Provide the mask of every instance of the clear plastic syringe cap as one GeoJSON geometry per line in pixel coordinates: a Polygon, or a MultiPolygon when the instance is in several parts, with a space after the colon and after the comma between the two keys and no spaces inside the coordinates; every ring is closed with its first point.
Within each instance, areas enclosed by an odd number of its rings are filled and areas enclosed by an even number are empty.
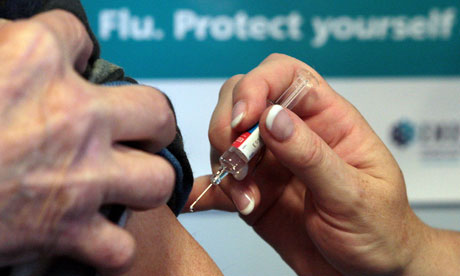
{"type": "Polygon", "coordinates": [[[307,93],[312,89],[318,87],[319,83],[318,81],[312,73],[304,69],[298,69],[292,83],[275,102],[277,104],[279,104],[288,109],[292,109],[305,95],[307,93]]]}

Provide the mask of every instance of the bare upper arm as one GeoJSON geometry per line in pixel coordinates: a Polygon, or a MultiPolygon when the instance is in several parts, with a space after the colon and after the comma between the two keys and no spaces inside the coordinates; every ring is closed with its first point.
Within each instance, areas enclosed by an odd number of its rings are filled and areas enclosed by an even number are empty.
{"type": "Polygon", "coordinates": [[[163,276],[174,275],[199,275],[203,276],[210,275],[223,275],[217,266],[204,250],[183,227],[167,206],[163,206],[156,209],[142,212],[132,212],[126,227],[128,231],[132,233],[136,240],[137,249],[133,266],[125,275],[134,275],[138,276],[149,275],[159,275],[163,276]]]}

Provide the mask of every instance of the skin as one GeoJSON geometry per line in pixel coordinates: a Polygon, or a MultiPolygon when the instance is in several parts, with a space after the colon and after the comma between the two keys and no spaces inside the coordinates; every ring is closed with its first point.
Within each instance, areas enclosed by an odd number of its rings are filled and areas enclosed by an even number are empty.
{"type": "Polygon", "coordinates": [[[0,258],[0,266],[8,265],[53,255],[69,255],[94,265],[102,271],[119,272],[124,270],[131,264],[135,249],[135,241],[131,234],[109,222],[98,213],[99,207],[104,204],[117,203],[140,209],[154,208],[164,204],[171,194],[175,180],[174,170],[170,164],[159,156],[120,145],[121,141],[148,140],[150,151],[155,152],[169,144],[176,134],[174,116],[163,94],[152,88],[140,86],[118,87],[103,87],[88,83],[80,75],[85,68],[93,47],[84,27],[76,17],[64,11],[55,10],[25,20],[12,21],[0,20],[0,92],[2,100],[0,104],[0,258]]]}
{"type": "Polygon", "coordinates": [[[166,205],[156,209],[142,212],[134,212],[128,222],[126,228],[136,239],[138,245],[132,268],[127,273],[122,275],[128,276],[157,275],[167,276],[170,275],[195,275],[212,276],[223,275],[216,265],[204,250],[183,227],[171,211],[166,205]]]}
{"type": "MultiPolygon", "coordinates": [[[[170,195],[174,181],[174,172],[168,163],[152,154],[122,146],[118,142],[136,140],[150,140],[152,152],[171,143],[175,134],[174,117],[163,95],[148,87],[110,88],[94,86],[83,80],[79,75],[86,66],[92,45],[81,23],[71,14],[61,11],[54,11],[21,21],[0,21],[0,54],[3,65],[0,69],[1,116],[0,155],[0,265],[7,265],[53,254],[67,254],[97,266],[105,274],[116,274],[126,269],[133,260],[134,242],[132,235],[106,221],[96,212],[102,204],[118,203],[137,208],[152,208],[162,205],[170,195]]],[[[408,205],[402,174],[392,156],[355,109],[331,89],[319,75],[320,87],[308,96],[293,113],[286,111],[294,124],[294,133],[282,141],[276,140],[265,126],[265,103],[267,98],[274,99],[290,84],[296,68],[310,68],[297,60],[281,55],[272,55],[248,75],[235,77],[224,85],[210,128],[210,136],[213,147],[213,167],[217,166],[217,156],[227,148],[237,134],[261,119],[261,132],[268,149],[256,167],[251,167],[249,176],[241,183],[229,178],[199,205],[202,209],[215,208],[234,210],[230,198],[237,203],[243,193],[253,198],[256,207],[252,213],[244,218],[300,275],[392,275],[454,275],[459,269],[459,233],[433,229],[420,222],[408,205]],[[247,114],[233,130],[229,128],[232,105],[241,100],[247,101],[247,114]]],[[[140,254],[132,271],[142,265],[147,273],[155,272],[145,265],[148,256],[161,259],[156,271],[173,271],[190,275],[192,267],[199,275],[220,273],[202,250],[165,210],[160,213],[136,215],[128,224],[128,229],[143,243],[138,252],[147,252],[157,240],[163,249],[151,255],[140,254]],[[177,237],[191,253],[199,250],[202,258],[192,259],[181,268],[176,258],[184,255],[184,247],[173,242],[177,237]],[[151,239],[143,239],[156,224],[148,225],[149,220],[163,225],[151,239]]],[[[198,178],[191,201],[207,182],[208,178],[198,178]]]]}
{"type": "MultiPolygon", "coordinates": [[[[249,196],[256,204],[250,215],[240,215],[264,240],[268,242],[299,275],[455,275],[460,269],[460,233],[433,229],[420,221],[409,206],[402,172],[391,154],[358,111],[348,102],[331,88],[323,78],[309,66],[298,60],[284,55],[272,54],[248,74],[235,76],[223,85],[210,125],[209,136],[212,148],[211,159],[213,171],[217,171],[219,157],[239,134],[259,121],[261,135],[266,145],[266,150],[249,169],[249,174],[242,182],[229,177],[217,188],[212,189],[198,204],[197,210],[217,209],[236,211],[234,203],[240,208],[245,196],[249,196]],[[266,99],[274,100],[290,85],[298,69],[304,69],[313,73],[320,85],[309,92],[292,111],[286,110],[281,111],[290,123],[278,124],[278,130],[287,130],[286,125],[291,125],[292,131],[282,139],[267,128],[266,121],[270,108],[266,106],[266,99]],[[241,123],[231,128],[233,106],[242,102],[247,105],[241,123]]],[[[189,205],[209,183],[209,176],[196,179],[189,205]]]]}

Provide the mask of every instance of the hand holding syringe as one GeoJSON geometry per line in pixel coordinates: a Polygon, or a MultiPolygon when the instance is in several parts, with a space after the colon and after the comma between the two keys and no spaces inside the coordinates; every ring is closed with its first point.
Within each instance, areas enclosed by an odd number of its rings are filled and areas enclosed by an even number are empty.
{"type": "MultiPolygon", "coordinates": [[[[264,144],[259,134],[259,130],[258,123],[249,130],[241,135],[234,141],[232,145],[219,159],[221,166],[217,172],[213,174],[209,185],[190,206],[190,211],[193,212],[196,204],[213,185],[219,185],[221,182],[229,173],[235,176],[239,176],[250,161],[262,148],[264,144]]],[[[303,96],[309,92],[312,88],[317,86],[318,82],[312,74],[305,70],[298,70],[294,79],[294,80],[290,86],[274,103],[291,110],[300,100],[303,96]]]]}

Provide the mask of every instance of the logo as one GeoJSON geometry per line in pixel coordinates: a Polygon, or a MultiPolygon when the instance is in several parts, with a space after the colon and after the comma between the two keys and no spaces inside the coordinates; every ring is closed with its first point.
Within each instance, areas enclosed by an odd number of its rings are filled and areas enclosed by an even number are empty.
{"type": "Polygon", "coordinates": [[[391,131],[392,141],[397,145],[402,147],[407,146],[414,140],[415,136],[415,128],[414,124],[409,121],[400,121],[393,126],[391,131]]]}
{"type": "Polygon", "coordinates": [[[408,120],[401,120],[392,126],[391,133],[392,142],[400,149],[412,147],[418,152],[420,158],[424,160],[460,160],[460,121],[448,120],[442,121],[426,120],[414,123],[408,120]]]}

